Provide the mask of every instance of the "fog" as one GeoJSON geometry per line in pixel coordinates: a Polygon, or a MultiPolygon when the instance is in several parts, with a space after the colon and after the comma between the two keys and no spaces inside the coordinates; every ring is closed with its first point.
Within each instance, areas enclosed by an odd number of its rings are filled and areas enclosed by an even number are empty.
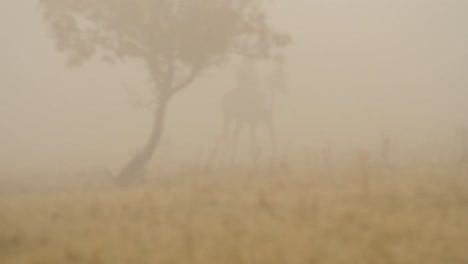
{"type": "MultiPolygon", "coordinates": [[[[352,155],[358,147],[377,152],[383,135],[392,138],[397,156],[410,153],[427,153],[434,149],[442,149],[444,154],[453,155],[459,145],[456,130],[461,125],[467,123],[468,78],[465,72],[468,65],[467,1],[438,1],[401,0],[395,1],[346,0],[322,1],[290,0],[273,2],[270,10],[272,24],[291,35],[293,41],[286,51],[286,69],[289,81],[289,93],[275,97],[275,119],[279,154],[284,155],[298,155],[320,153],[324,145],[329,144],[338,155],[352,155]]],[[[143,64],[129,60],[124,63],[111,64],[95,59],[77,68],[66,68],[66,55],[57,51],[35,2],[30,0],[0,2],[0,9],[2,40],[0,47],[1,68],[0,85],[0,146],[0,162],[3,170],[37,172],[54,168],[70,170],[88,167],[118,169],[146,142],[152,118],[149,110],[134,106],[135,98],[127,91],[134,88],[145,97],[153,85],[143,64]]],[[[198,78],[185,90],[176,96],[170,105],[162,142],[152,162],[161,166],[192,161],[202,162],[208,156],[222,128],[221,103],[222,96],[235,85],[235,70],[238,60],[235,59],[198,78]]],[[[248,149],[247,130],[241,133],[240,149],[248,149]]],[[[271,62],[259,61],[259,70],[266,74],[271,68],[271,62]]],[[[258,128],[257,139],[268,145],[266,131],[258,128]]]]}
{"type": "Polygon", "coordinates": [[[351,263],[468,263],[468,58],[468,1],[456,0],[17,0],[0,2],[0,260],[1,264],[70,263],[148,263],[215,263],[328,264],[351,263]]]}

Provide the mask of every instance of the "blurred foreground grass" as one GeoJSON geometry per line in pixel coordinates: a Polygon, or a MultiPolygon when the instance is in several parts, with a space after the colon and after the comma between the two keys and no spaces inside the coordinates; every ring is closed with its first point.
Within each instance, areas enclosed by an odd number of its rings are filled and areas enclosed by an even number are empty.
{"type": "Polygon", "coordinates": [[[363,179],[362,170],[345,170],[331,174],[320,172],[291,172],[275,170],[259,173],[244,171],[203,173],[197,170],[171,175],[154,177],[147,184],[125,188],[118,188],[100,178],[89,175],[78,184],[68,182],[42,191],[13,191],[4,184],[0,194],[0,264],[105,263],[119,264],[172,263],[192,264],[291,263],[315,264],[322,263],[355,263],[468,264],[468,175],[457,169],[420,168],[383,173],[372,173],[363,179]],[[368,183],[363,188],[363,182],[367,179],[368,183]]]}

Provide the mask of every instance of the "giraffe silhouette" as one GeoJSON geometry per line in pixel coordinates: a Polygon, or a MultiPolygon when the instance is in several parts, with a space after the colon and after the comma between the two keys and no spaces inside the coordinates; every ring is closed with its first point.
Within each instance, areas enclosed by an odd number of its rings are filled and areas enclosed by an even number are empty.
{"type": "Polygon", "coordinates": [[[265,125],[269,133],[270,138],[273,148],[275,145],[275,138],[272,108],[266,104],[266,94],[257,89],[234,89],[227,92],[224,97],[222,103],[222,111],[224,124],[224,128],[223,136],[228,148],[234,156],[234,150],[240,133],[246,126],[250,132],[250,147],[251,152],[255,151],[255,142],[256,130],[258,126],[265,125]]]}
{"type": "MultiPolygon", "coordinates": [[[[223,146],[224,153],[231,158],[231,162],[234,159],[236,146],[239,135],[244,128],[248,128],[250,135],[250,154],[253,159],[256,159],[260,153],[260,149],[256,144],[256,136],[257,128],[263,126],[266,130],[274,154],[276,150],[276,141],[274,121],[273,102],[273,93],[286,89],[277,85],[279,81],[274,75],[283,70],[276,65],[271,74],[267,77],[265,86],[270,91],[263,91],[261,83],[256,72],[254,59],[246,58],[242,62],[239,68],[237,76],[237,87],[230,90],[223,96],[221,105],[223,124],[223,129],[221,134],[210,157],[209,164],[223,146]]],[[[280,85],[284,85],[283,81],[280,85]]]]}

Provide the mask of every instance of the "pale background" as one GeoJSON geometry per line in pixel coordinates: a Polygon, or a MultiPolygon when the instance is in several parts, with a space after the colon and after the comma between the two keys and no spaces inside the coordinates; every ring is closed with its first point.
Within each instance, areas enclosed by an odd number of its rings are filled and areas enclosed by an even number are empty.
{"type": "MultiPolygon", "coordinates": [[[[390,135],[394,140],[399,153],[426,152],[441,148],[448,153],[457,146],[455,130],[459,125],[468,123],[468,15],[468,1],[444,0],[276,0],[272,9],[275,24],[292,34],[294,42],[288,53],[288,71],[290,78],[290,94],[278,99],[278,136],[282,153],[319,152],[325,142],[329,142],[337,152],[353,151],[359,146],[376,151],[382,133],[390,135]]],[[[96,61],[78,69],[65,69],[65,57],[56,52],[52,41],[48,36],[34,0],[0,1],[0,71],[0,168],[18,171],[38,171],[53,168],[108,167],[116,170],[145,142],[151,116],[146,110],[133,107],[125,87],[145,87],[149,85],[144,68],[137,64],[111,65],[96,61]]],[[[206,155],[220,129],[220,98],[234,83],[234,72],[227,66],[197,81],[173,101],[169,114],[165,140],[159,153],[177,161],[190,160],[206,155]]]]}

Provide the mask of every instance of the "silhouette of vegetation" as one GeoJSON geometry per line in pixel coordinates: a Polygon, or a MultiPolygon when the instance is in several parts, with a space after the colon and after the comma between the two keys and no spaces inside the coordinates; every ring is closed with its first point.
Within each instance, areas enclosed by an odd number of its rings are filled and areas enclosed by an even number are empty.
{"type": "Polygon", "coordinates": [[[124,183],[141,178],[146,163],[152,158],[162,135],[167,106],[173,96],[187,87],[203,72],[224,62],[232,55],[268,57],[281,51],[290,41],[289,36],[275,31],[268,22],[263,0],[193,0],[187,1],[169,0],[40,0],[40,9],[58,49],[68,54],[68,67],[78,67],[95,57],[111,62],[135,59],[139,61],[145,66],[152,78],[155,93],[157,97],[152,131],[146,145],[134,156],[116,178],[124,183]]]}

